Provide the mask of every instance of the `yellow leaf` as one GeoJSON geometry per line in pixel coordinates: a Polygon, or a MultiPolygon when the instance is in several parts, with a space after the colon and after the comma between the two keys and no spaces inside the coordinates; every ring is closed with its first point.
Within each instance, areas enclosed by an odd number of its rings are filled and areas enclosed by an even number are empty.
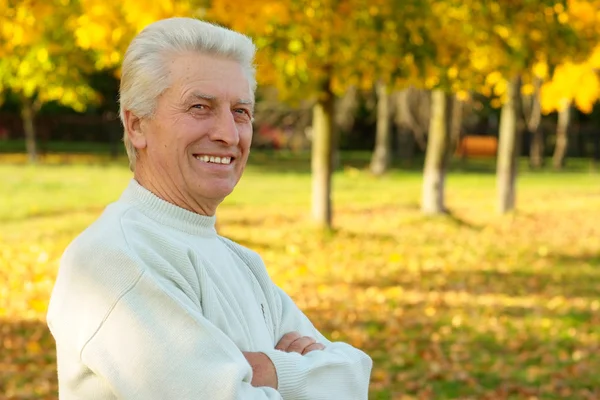
{"type": "Polygon", "coordinates": [[[296,39],[294,39],[290,41],[288,45],[288,50],[293,53],[298,53],[302,50],[303,46],[301,41],[296,39]]]}
{"type": "Polygon", "coordinates": [[[521,93],[524,95],[531,95],[534,93],[535,89],[533,85],[529,83],[527,84],[522,85],[521,89],[521,93]]]}
{"type": "Polygon", "coordinates": [[[42,348],[40,344],[36,341],[29,341],[26,346],[27,352],[31,355],[37,355],[41,353],[42,352],[42,348]]]}
{"type": "Polygon", "coordinates": [[[533,69],[533,73],[538,77],[543,79],[547,77],[548,71],[548,67],[546,62],[538,62],[534,64],[533,69]]]}

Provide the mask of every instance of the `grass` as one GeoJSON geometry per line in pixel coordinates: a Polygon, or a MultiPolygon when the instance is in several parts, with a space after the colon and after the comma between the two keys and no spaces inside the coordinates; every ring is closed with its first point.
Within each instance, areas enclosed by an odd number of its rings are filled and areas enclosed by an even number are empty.
{"type": "MultiPolygon", "coordinates": [[[[309,222],[310,180],[306,155],[257,153],[237,189],[221,206],[218,215],[220,233],[260,252],[274,280],[288,292],[322,332],[334,340],[344,340],[367,351],[374,359],[370,399],[600,399],[600,224],[600,175],[588,172],[586,161],[574,161],[563,173],[524,171],[518,181],[518,210],[506,216],[496,215],[493,167],[488,161],[454,165],[447,182],[447,203],[453,215],[437,218],[425,217],[419,213],[420,168],[397,169],[378,179],[363,170],[368,157],[360,154],[343,154],[341,167],[334,178],[335,231],[319,234],[309,222]]],[[[21,165],[17,157],[0,164],[0,339],[0,399],[57,399],[53,342],[43,320],[60,256],[68,242],[97,217],[105,205],[117,198],[131,177],[123,159],[83,158],[46,159],[44,164],[33,167],[21,165]]]]}

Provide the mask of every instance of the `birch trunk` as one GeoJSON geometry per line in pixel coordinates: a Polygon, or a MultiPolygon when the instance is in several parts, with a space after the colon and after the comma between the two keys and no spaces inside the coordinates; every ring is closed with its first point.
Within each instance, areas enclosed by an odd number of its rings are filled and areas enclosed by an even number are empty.
{"type": "Polygon", "coordinates": [[[431,113],[431,119],[427,144],[423,181],[422,202],[421,208],[423,213],[433,215],[446,213],[445,202],[445,180],[449,141],[449,136],[447,120],[447,95],[441,90],[435,90],[432,92],[431,113]]]}
{"type": "Polygon", "coordinates": [[[327,229],[332,228],[332,212],[331,189],[333,156],[334,152],[333,139],[334,97],[329,87],[329,82],[326,82],[323,89],[320,97],[313,107],[313,128],[311,165],[312,171],[312,216],[314,221],[320,226],[327,229]]]}

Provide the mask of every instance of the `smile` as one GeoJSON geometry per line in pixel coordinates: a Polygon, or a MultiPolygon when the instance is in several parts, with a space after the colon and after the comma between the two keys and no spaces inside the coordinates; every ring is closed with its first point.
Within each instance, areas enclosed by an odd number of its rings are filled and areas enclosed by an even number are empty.
{"type": "Polygon", "coordinates": [[[221,157],[217,156],[199,155],[194,155],[195,158],[201,161],[208,163],[212,163],[229,165],[232,161],[232,157],[221,157]]]}

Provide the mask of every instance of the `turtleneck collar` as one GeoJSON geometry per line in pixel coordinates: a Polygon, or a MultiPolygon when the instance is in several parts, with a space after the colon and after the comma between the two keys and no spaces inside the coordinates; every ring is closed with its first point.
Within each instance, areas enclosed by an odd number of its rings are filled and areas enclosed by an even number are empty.
{"type": "Polygon", "coordinates": [[[133,205],[148,217],[160,223],[185,232],[196,235],[209,236],[216,236],[215,226],[216,216],[207,216],[198,214],[182,208],[166,201],[160,198],[139,184],[135,179],[131,179],[129,184],[121,196],[120,200],[133,205]]]}

